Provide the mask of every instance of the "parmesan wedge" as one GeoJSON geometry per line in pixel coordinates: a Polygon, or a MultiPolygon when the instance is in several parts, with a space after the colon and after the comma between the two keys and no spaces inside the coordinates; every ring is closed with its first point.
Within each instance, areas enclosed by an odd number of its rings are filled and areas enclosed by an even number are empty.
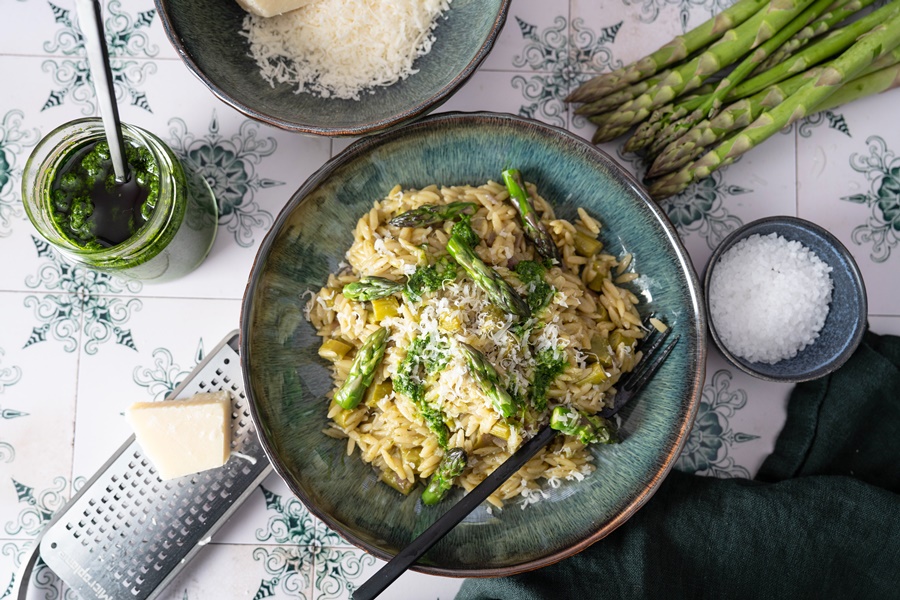
{"type": "Polygon", "coordinates": [[[238,4],[246,11],[251,14],[262,17],[271,17],[295,10],[312,3],[317,0],[237,0],[238,4]]]}
{"type": "Polygon", "coordinates": [[[195,394],[191,399],[135,403],[127,409],[126,418],[133,429],[138,443],[157,471],[163,481],[222,466],[229,458],[231,441],[231,421],[232,403],[227,391],[220,392],[195,394]]]}

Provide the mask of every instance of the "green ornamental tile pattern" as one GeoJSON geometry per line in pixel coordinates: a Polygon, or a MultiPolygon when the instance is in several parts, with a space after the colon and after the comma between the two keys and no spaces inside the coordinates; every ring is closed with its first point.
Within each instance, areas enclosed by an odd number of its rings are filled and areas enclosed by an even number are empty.
{"type": "MultiPolygon", "coordinates": [[[[121,408],[130,399],[161,399],[175,387],[219,340],[194,332],[207,316],[207,302],[239,298],[169,288],[165,322],[150,324],[137,317],[158,300],[155,289],[83,268],[64,259],[35,234],[21,205],[21,170],[40,136],[64,121],[98,112],[75,10],[46,0],[15,1],[15,14],[29,17],[0,25],[3,39],[30,38],[21,56],[5,41],[0,47],[0,75],[18,89],[0,98],[0,263],[0,305],[10,317],[0,325],[0,597],[6,597],[15,583],[14,570],[26,557],[31,540],[86,480],[72,465],[71,454],[92,444],[86,433],[59,447],[49,438],[43,447],[24,441],[26,432],[60,426],[72,428],[71,418],[98,418],[124,440],[121,408]],[[90,359],[122,371],[115,394],[123,400],[113,408],[100,405],[76,383],[90,359]],[[70,406],[80,410],[58,410],[57,422],[42,421],[46,406],[70,406]],[[58,378],[54,378],[54,364],[71,364],[76,377],[58,378]],[[44,473],[47,452],[64,455],[51,463],[52,475],[44,473]],[[174,342],[159,344],[161,328],[174,342]]],[[[833,228],[866,273],[896,272],[900,241],[900,130],[884,126],[895,121],[896,94],[891,93],[807,117],[781,135],[784,155],[772,160],[793,165],[772,175],[757,168],[767,150],[759,149],[660,205],[689,250],[698,273],[719,241],[738,226],[765,214],[794,214],[833,228]]],[[[167,141],[184,161],[207,180],[219,200],[219,238],[212,256],[195,277],[238,279],[241,290],[248,273],[231,267],[236,255],[249,262],[298,183],[290,160],[279,160],[286,147],[312,148],[319,140],[286,141],[286,133],[243,117],[205,91],[171,100],[178,90],[159,74],[177,64],[187,82],[194,79],[169,48],[153,1],[104,1],[104,18],[116,93],[122,110],[167,141]]],[[[677,18],[677,30],[686,31],[731,3],[723,0],[616,0],[606,15],[574,0],[516,0],[499,43],[503,49],[472,82],[490,79],[494,87],[467,85],[457,93],[470,106],[489,106],[499,94],[515,113],[590,137],[593,126],[566,106],[564,96],[595,72],[613,69],[665,42],[666,19],[677,18]]],[[[351,545],[311,514],[274,475],[255,491],[233,521],[162,595],[173,600],[201,599],[216,589],[235,598],[345,599],[383,563],[351,545]]],[[[712,356],[697,418],[676,468],[714,477],[751,477],[780,429],[788,388],[755,381],[712,356]]],[[[873,327],[900,334],[899,281],[873,277],[869,284],[873,327]]],[[[422,598],[452,598],[460,581],[410,573],[383,597],[403,598],[402,581],[429,586],[422,598]]],[[[75,596],[41,563],[29,582],[35,597],[68,598],[75,596]]],[[[639,175],[644,166],[617,143],[607,149],[625,167],[639,175]]],[[[213,323],[223,336],[238,325],[236,315],[213,323]]],[[[344,146],[331,142],[332,156],[344,146]]]]}

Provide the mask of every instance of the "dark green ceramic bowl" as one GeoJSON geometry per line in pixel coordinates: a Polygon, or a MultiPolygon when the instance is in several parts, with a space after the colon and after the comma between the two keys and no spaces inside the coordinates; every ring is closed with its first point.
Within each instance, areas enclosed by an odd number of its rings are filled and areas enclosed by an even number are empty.
{"type": "Polygon", "coordinates": [[[241,33],[241,24],[246,14],[234,0],[154,0],[168,38],[188,68],[220,99],[251,118],[291,131],[328,136],[358,136],[380,131],[418,118],[437,108],[465,83],[489,53],[505,22],[510,0],[454,0],[434,31],[435,41],[429,53],[416,61],[414,65],[418,72],[389,87],[377,89],[374,94],[363,94],[360,100],[325,99],[309,94],[296,94],[294,85],[282,84],[271,87],[259,74],[258,68],[249,54],[249,43],[241,33]]]}
{"type": "Polygon", "coordinates": [[[397,553],[462,494],[456,490],[438,507],[423,507],[417,492],[405,497],[377,481],[375,471],[356,456],[346,457],[346,443],[323,435],[331,381],[329,365],[316,354],[321,341],[302,314],[307,292],[319,290],[351,244],[356,221],[395,185],[422,187],[432,183],[477,185],[499,178],[504,166],[519,167],[564,218],[574,218],[580,205],[604,221],[602,239],[612,253],[633,252],[640,278],[629,285],[643,301],[642,313],[657,312],[681,337],[673,353],[643,393],[621,411],[623,443],[593,449],[598,469],[584,480],[547,490],[548,498],[523,510],[514,501],[502,512],[481,507],[426,554],[415,570],[449,576],[500,576],[548,565],[582,550],[622,524],[647,501],[672,466],[690,430],[705,379],[706,323],[696,275],[687,254],[663,213],[625,171],[600,150],[566,131],[510,115],[450,113],[434,115],[406,127],[358,141],[315,173],[291,198],[262,244],[249,279],[242,310],[241,337],[244,376],[253,417],[262,442],[276,470],[313,513],[355,545],[385,560],[397,553]]]}

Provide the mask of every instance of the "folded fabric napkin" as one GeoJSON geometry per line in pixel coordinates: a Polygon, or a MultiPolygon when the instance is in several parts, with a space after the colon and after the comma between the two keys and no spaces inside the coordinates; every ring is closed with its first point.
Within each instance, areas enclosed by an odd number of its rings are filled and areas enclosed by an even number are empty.
{"type": "Polygon", "coordinates": [[[869,334],[845,366],[826,378],[797,385],[790,397],[787,420],[772,455],[767,458],[755,479],[716,479],[672,471],[648,503],[620,528],[578,555],[545,568],[508,578],[466,580],[456,600],[482,599],[697,598],[900,598],[900,337],[869,334]]]}

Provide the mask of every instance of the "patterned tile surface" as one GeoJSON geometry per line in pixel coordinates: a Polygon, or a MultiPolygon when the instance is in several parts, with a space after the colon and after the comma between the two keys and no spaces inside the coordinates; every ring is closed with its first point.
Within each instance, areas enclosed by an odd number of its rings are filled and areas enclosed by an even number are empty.
{"type": "MultiPolygon", "coordinates": [[[[69,264],[36,236],[24,213],[19,189],[25,160],[40,137],[67,120],[97,113],[71,0],[8,0],[0,28],[0,220],[0,448],[0,593],[11,584],[31,539],[129,434],[122,412],[131,401],[162,398],[237,324],[245,279],[259,243],[288,197],[311,173],[350,142],[296,136],[250,121],[215,99],[183,66],[165,37],[151,0],[106,0],[106,15],[122,119],[155,131],[210,182],[220,202],[218,238],[210,256],[197,272],[176,282],[151,287],[130,283],[69,264]]],[[[811,117],[702,183],[663,203],[701,273],[715,245],[738,225],[766,215],[794,214],[824,225],[851,249],[862,269],[870,296],[870,327],[879,332],[900,334],[900,133],[896,113],[897,96],[889,93],[811,117]]],[[[729,0],[516,0],[495,50],[471,80],[442,110],[495,110],[525,115],[590,137],[593,128],[564,105],[566,93],[592,74],[629,62],[721,9],[729,0]]],[[[165,599],[234,598],[344,599],[381,564],[352,547],[312,516],[272,474],[164,594],[165,599]]],[[[766,383],[744,376],[711,350],[701,409],[678,468],[715,477],[751,477],[771,449],[784,420],[789,386],[766,383]]],[[[452,598],[460,581],[408,573],[384,595],[388,598],[452,598]]],[[[71,598],[75,595],[42,566],[30,582],[33,598],[71,598]]],[[[602,148],[634,172],[641,168],[614,143],[602,148]]]]}

